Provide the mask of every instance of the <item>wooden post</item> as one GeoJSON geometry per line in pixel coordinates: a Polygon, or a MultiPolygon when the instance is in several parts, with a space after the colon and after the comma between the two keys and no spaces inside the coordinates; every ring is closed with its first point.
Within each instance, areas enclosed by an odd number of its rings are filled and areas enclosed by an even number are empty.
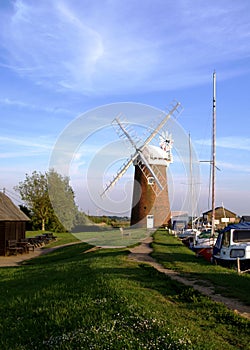
{"type": "Polygon", "coordinates": [[[237,259],[237,271],[239,275],[241,273],[240,266],[240,260],[238,256],[237,259]]]}

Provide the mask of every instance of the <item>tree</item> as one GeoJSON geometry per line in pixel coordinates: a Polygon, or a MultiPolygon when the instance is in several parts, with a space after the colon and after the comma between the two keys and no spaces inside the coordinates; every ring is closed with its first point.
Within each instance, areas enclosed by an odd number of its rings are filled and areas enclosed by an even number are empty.
{"type": "Polygon", "coordinates": [[[74,194],[73,190],[69,184],[69,178],[62,176],[53,170],[51,170],[43,175],[41,172],[34,171],[31,176],[27,174],[25,180],[15,187],[15,190],[19,192],[22,199],[32,214],[32,220],[34,227],[39,223],[42,230],[46,228],[57,232],[66,230],[70,231],[74,225],[74,223],[78,210],[74,200],[74,194]]]}
{"type": "Polygon", "coordinates": [[[20,210],[31,220],[27,222],[26,223],[26,230],[32,230],[33,228],[32,212],[25,206],[23,205],[19,205],[20,210]]]}
{"type": "Polygon", "coordinates": [[[22,200],[23,200],[28,208],[32,213],[36,217],[40,220],[41,224],[41,228],[44,232],[45,228],[45,223],[48,218],[52,208],[50,203],[48,191],[48,184],[46,175],[39,172],[34,171],[30,177],[27,173],[24,181],[19,183],[19,185],[15,187],[15,190],[19,192],[22,200]]]}
{"type": "Polygon", "coordinates": [[[48,187],[50,200],[55,214],[66,230],[70,231],[74,225],[78,210],[74,199],[75,195],[69,183],[69,177],[64,177],[52,169],[47,173],[48,187]]]}

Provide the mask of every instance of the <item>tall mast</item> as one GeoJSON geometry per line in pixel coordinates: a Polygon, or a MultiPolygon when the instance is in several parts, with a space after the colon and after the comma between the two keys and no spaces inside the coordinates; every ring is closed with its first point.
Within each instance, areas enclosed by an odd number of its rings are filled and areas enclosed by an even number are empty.
{"type": "Polygon", "coordinates": [[[193,204],[193,179],[192,162],[192,158],[191,141],[191,137],[189,132],[189,156],[190,178],[190,188],[191,206],[191,220],[192,230],[193,228],[194,211],[193,204]]]}
{"type": "Polygon", "coordinates": [[[213,238],[215,231],[215,179],[216,159],[216,73],[214,70],[213,77],[213,118],[212,137],[212,163],[211,161],[212,169],[212,229],[211,234],[213,238]]]}

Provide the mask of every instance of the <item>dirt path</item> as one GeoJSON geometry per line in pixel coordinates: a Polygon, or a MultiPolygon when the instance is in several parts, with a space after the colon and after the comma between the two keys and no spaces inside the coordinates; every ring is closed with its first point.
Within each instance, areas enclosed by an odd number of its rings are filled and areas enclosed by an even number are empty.
{"type": "Polygon", "coordinates": [[[190,280],[181,276],[175,271],[168,269],[164,268],[161,264],[157,263],[149,254],[153,251],[149,244],[153,241],[152,237],[147,237],[140,245],[130,249],[129,259],[141,262],[145,262],[148,263],[156,269],[170,277],[172,279],[192,287],[196,290],[209,297],[216,302],[220,302],[226,305],[230,309],[234,311],[244,317],[250,319],[250,306],[245,305],[239,301],[224,297],[221,295],[215,293],[213,285],[207,281],[195,280],[190,280]]]}

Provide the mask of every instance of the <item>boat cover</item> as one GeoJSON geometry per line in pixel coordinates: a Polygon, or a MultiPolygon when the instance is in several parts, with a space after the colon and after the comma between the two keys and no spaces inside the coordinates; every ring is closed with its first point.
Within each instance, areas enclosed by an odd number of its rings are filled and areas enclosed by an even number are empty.
{"type": "Polygon", "coordinates": [[[232,229],[250,229],[250,222],[240,222],[242,223],[235,224],[231,224],[224,228],[221,232],[221,233],[226,232],[232,229]]]}

